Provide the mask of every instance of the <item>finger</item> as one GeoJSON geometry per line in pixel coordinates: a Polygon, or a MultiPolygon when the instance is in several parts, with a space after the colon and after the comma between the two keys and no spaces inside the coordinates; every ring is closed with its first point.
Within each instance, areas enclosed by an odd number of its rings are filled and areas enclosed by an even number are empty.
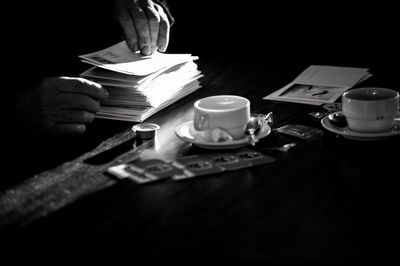
{"type": "Polygon", "coordinates": [[[61,109],[59,112],[58,116],[58,120],[59,122],[76,123],[91,123],[94,119],[94,114],[90,112],[84,110],[68,109],[61,109]]]}
{"type": "Polygon", "coordinates": [[[92,113],[98,112],[100,110],[100,106],[99,102],[88,96],[83,94],[73,93],[64,93],[62,94],[61,94],[58,101],[59,103],[59,109],[78,109],[85,110],[92,113]]]}
{"type": "Polygon", "coordinates": [[[146,3],[144,7],[143,7],[146,12],[147,17],[148,21],[150,36],[151,49],[151,53],[153,53],[156,51],[157,47],[159,31],[160,16],[154,5],[151,1],[146,1],[146,3]]]}
{"type": "Polygon", "coordinates": [[[53,134],[62,135],[76,135],[83,134],[86,130],[86,126],[85,124],[75,123],[59,123],[55,124],[52,130],[55,133],[53,134]]]}
{"type": "Polygon", "coordinates": [[[143,55],[150,55],[151,53],[151,45],[149,27],[147,17],[144,10],[138,5],[132,2],[132,3],[129,7],[134,23],[137,35],[139,40],[138,41],[140,50],[143,55]]]}
{"type": "Polygon", "coordinates": [[[57,85],[57,90],[62,91],[60,92],[78,93],[85,94],[91,97],[96,100],[104,100],[108,98],[108,93],[101,85],[97,83],[83,78],[73,77],[60,77],[60,82],[58,87],[57,85]]]}
{"type": "Polygon", "coordinates": [[[124,33],[125,38],[127,43],[131,50],[135,52],[139,50],[138,38],[134,24],[134,22],[128,9],[127,9],[123,6],[117,4],[115,9],[114,12],[117,19],[124,33]]]}
{"type": "Polygon", "coordinates": [[[159,28],[159,30],[157,42],[157,46],[160,52],[165,52],[168,46],[169,42],[170,29],[170,25],[167,14],[166,14],[161,6],[155,4],[155,6],[157,10],[160,17],[159,28]]]}

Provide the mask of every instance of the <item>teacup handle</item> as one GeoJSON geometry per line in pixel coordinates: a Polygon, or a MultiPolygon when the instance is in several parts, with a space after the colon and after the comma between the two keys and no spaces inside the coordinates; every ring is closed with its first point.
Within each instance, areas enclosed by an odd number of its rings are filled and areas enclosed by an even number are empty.
{"type": "Polygon", "coordinates": [[[394,120],[396,121],[400,121],[400,112],[399,112],[395,115],[394,120]]]}
{"type": "Polygon", "coordinates": [[[209,124],[210,121],[209,116],[208,114],[200,111],[196,111],[198,112],[195,112],[194,121],[194,126],[195,130],[201,131],[209,129],[210,125],[209,124]]]}

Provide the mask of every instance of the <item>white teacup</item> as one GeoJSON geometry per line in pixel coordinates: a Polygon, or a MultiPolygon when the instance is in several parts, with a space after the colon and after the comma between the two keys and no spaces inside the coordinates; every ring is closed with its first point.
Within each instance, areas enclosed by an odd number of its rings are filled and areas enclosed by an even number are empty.
{"type": "Polygon", "coordinates": [[[382,132],[390,130],[393,126],[394,120],[399,112],[399,93],[392,89],[376,87],[365,87],[363,88],[352,89],[343,93],[342,98],[342,110],[347,122],[349,128],[356,131],[365,132],[382,132]]]}
{"type": "Polygon", "coordinates": [[[197,100],[194,104],[194,128],[199,131],[211,130],[217,128],[223,129],[234,139],[239,139],[243,137],[245,133],[246,127],[250,117],[250,101],[246,98],[234,95],[215,95],[197,100]]]}

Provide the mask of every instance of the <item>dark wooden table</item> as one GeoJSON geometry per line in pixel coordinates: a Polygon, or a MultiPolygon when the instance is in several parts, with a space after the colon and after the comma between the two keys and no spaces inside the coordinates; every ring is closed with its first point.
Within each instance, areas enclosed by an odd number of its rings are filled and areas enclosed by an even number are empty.
{"type": "MultiPolygon", "coordinates": [[[[101,120],[95,121],[88,134],[96,133],[97,147],[52,169],[43,172],[0,193],[1,254],[10,256],[15,260],[36,258],[41,260],[57,254],[59,261],[84,257],[92,261],[119,260],[157,262],[182,262],[188,264],[220,262],[265,263],[309,263],[378,262],[394,257],[397,251],[392,242],[397,243],[398,206],[397,191],[399,138],[368,142],[349,140],[325,131],[318,120],[307,114],[313,111],[323,111],[322,107],[262,100],[264,96],[288,83],[308,65],[268,65],[258,61],[240,62],[200,59],[197,63],[205,75],[202,79],[202,89],[170,106],[148,120],[161,126],[155,144],[140,149],[139,158],[164,158],[171,159],[190,154],[199,154],[208,152],[181,140],[173,132],[178,123],[191,119],[193,102],[202,97],[218,94],[233,94],[242,95],[250,99],[252,113],[274,113],[274,128],[287,124],[304,124],[324,130],[322,136],[311,141],[302,141],[273,132],[259,144],[264,148],[294,141],[299,144],[287,153],[269,153],[277,160],[273,163],[216,175],[171,182],[150,183],[142,185],[116,179],[105,174],[106,168],[119,162],[132,159],[132,153],[128,152],[101,165],[88,165],[83,160],[133,137],[131,130],[132,123],[101,120]]],[[[375,76],[360,85],[377,85],[395,88],[386,78],[385,71],[371,69],[375,76]]]]}

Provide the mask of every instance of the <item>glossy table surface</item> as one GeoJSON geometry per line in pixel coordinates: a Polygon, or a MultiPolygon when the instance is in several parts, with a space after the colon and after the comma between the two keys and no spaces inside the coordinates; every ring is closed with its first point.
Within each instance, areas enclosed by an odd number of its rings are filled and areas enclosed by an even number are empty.
{"type": "MultiPolygon", "coordinates": [[[[39,174],[1,192],[0,197],[0,226],[5,245],[3,251],[32,252],[36,254],[43,251],[71,258],[80,255],[93,260],[128,258],[133,261],[202,263],[212,261],[225,262],[331,263],[377,261],[389,258],[395,254],[390,238],[395,238],[397,203],[395,186],[397,179],[399,136],[377,141],[360,141],[347,139],[325,130],[319,121],[307,113],[325,110],[320,106],[268,101],[261,98],[292,81],[307,65],[273,66],[260,62],[209,60],[200,59],[197,63],[205,76],[201,79],[202,89],[166,108],[147,120],[161,125],[154,144],[148,143],[126,152],[107,162],[96,165],[85,163],[85,159],[134,137],[131,128],[134,123],[102,120],[95,121],[87,135],[95,145],[75,158],[39,174]],[[273,129],[288,124],[303,124],[322,130],[323,135],[309,142],[273,132],[258,144],[258,148],[278,146],[290,142],[297,142],[296,146],[288,152],[269,152],[276,162],[235,171],[178,181],[149,183],[141,185],[126,180],[122,181],[104,173],[107,168],[118,163],[135,159],[160,158],[172,160],[187,155],[213,152],[192,145],[178,138],[174,132],[177,125],[192,118],[194,100],[214,94],[233,94],[245,96],[251,101],[251,112],[258,113],[274,112],[273,129]]],[[[360,85],[393,86],[386,83],[384,72],[379,72],[360,85]]]]}

